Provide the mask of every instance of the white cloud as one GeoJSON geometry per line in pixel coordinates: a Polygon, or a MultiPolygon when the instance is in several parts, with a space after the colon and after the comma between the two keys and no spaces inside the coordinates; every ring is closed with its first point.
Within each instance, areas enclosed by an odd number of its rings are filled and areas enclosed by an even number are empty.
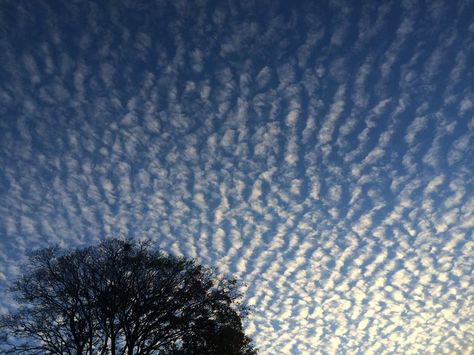
{"type": "MultiPolygon", "coordinates": [[[[474,120],[470,119],[472,99],[464,81],[468,74],[468,40],[459,34],[473,32],[463,21],[454,22],[445,11],[456,13],[452,3],[430,4],[423,15],[414,2],[364,4],[359,12],[351,4],[334,1],[331,6],[341,23],[335,30],[314,6],[308,2],[303,17],[296,11],[283,14],[273,4],[254,22],[254,4],[216,4],[201,2],[191,10],[196,23],[171,16],[157,37],[145,20],[139,30],[131,30],[118,12],[113,16],[120,27],[112,32],[107,24],[88,18],[84,35],[50,33],[20,56],[7,45],[4,58],[11,80],[0,85],[0,105],[10,120],[0,120],[1,197],[0,218],[4,235],[0,278],[10,279],[15,273],[15,259],[30,245],[57,241],[69,246],[94,242],[102,235],[148,235],[166,250],[191,256],[248,281],[249,300],[256,309],[248,328],[264,353],[316,353],[323,350],[353,353],[464,351],[471,338],[468,318],[462,312],[473,305],[465,295],[470,293],[473,243],[469,240],[474,223],[469,158],[474,120]],[[79,46],[80,59],[65,50],[65,43],[79,46]],[[445,18],[446,29],[432,26],[431,19],[445,18]],[[7,112],[24,112],[18,117],[7,112]]],[[[182,2],[175,7],[184,17],[187,10],[182,2]]],[[[54,20],[56,12],[50,5],[45,5],[54,20]]],[[[6,28],[6,42],[13,38],[6,28]]]]}

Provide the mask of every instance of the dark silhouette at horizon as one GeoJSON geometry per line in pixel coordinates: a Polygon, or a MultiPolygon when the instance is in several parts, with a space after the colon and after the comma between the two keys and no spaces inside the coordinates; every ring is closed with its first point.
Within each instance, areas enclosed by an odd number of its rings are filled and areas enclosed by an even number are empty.
{"type": "Polygon", "coordinates": [[[109,354],[113,355],[182,354],[257,354],[250,338],[245,335],[242,322],[249,312],[240,302],[242,296],[237,280],[216,276],[212,269],[198,264],[193,260],[169,255],[150,248],[150,243],[108,239],[95,246],[72,250],[51,247],[31,253],[25,272],[14,284],[11,289],[20,305],[19,309],[1,318],[0,350],[6,354],[109,354]]]}

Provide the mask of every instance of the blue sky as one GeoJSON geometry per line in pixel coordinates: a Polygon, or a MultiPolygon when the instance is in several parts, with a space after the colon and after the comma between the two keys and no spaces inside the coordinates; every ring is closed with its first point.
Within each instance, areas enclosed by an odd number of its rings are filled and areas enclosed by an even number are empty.
{"type": "MultiPolygon", "coordinates": [[[[150,238],[165,250],[195,258],[226,273],[236,275],[248,284],[245,301],[255,308],[246,328],[264,354],[403,353],[474,353],[474,215],[473,175],[474,83],[474,1],[209,1],[0,1],[0,289],[17,276],[26,251],[56,243],[69,247],[91,244],[108,236],[150,238]]],[[[0,297],[0,312],[5,312],[15,304],[7,297],[0,297]]]]}

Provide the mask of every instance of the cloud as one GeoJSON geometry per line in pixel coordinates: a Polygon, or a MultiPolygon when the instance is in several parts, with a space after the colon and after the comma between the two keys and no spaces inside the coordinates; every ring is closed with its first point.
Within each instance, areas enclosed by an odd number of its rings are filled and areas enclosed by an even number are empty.
{"type": "MultiPolygon", "coordinates": [[[[161,3],[85,6],[67,5],[68,12],[78,17],[66,24],[62,9],[53,4],[42,4],[49,16],[40,19],[35,4],[1,4],[2,41],[0,100],[0,250],[10,251],[0,255],[0,289],[18,273],[17,265],[26,249],[59,242],[68,247],[93,243],[105,236],[149,237],[165,250],[193,257],[248,282],[246,300],[256,308],[246,327],[264,353],[468,352],[472,337],[469,293],[472,288],[472,212],[474,200],[471,196],[472,101],[468,85],[469,3],[433,2],[422,12],[414,2],[364,3],[360,10],[348,2],[335,1],[329,6],[238,3],[215,4],[201,1],[191,4],[178,3],[169,9],[161,3]],[[5,18],[12,10],[18,23],[5,18]],[[28,31],[32,25],[43,30],[28,31]]],[[[1,312],[13,305],[12,300],[1,300],[1,312]]]]}

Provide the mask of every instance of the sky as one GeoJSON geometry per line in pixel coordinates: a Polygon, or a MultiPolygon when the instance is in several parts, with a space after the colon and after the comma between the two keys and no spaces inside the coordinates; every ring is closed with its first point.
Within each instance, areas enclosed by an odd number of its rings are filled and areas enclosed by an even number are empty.
{"type": "MultiPolygon", "coordinates": [[[[473,192],[474,70],[474,0],[390,1],[176,0],[44,1],[0,0],[0,292],[19,274],[27,251],[57,243],[67,248],[94,244],[107,237],[149,238],[166,252],[192,257],[246,283],[245,302],[254,309],[245,327],[262,354],[474,354],[474,196],[473,192]]],[[[15,303],[2,291],[0,313],[13,309],[15,303]]]]}

